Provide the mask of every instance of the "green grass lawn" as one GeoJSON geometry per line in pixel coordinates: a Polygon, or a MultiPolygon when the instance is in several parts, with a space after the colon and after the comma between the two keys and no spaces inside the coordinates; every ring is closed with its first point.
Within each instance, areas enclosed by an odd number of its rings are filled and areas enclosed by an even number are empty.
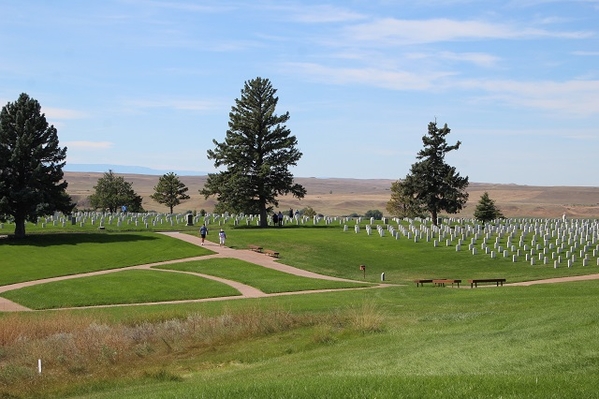
{"type": "Polygon", "coordinates": [[[102,275],[78,278],[42,284],[5,292],[2,296],[32,309],[48,309],[68,307],[155,302],[209,298],[241,295],[238,291],[225,284],[189,274],[164,272],[145,270],[127,270],[102,275]]]}
{"type": "Polygon", "coordinates": [[[311,290],[343,288],[354,288],[358,287],[369,286],[370,284],[355,283],[315,279],[292,275],[242,261],[237,259],[220,258],[206,260],[173,264],[157,266],[155,268],[174,270],[188,271],[207,274],[240,282],[251,286],[257,288],[266,293],[274,293],[311,290]]]}
{"type": "MultiPolygon", "coordinates": [[[[457,289],[409,285],[369,290],[343,291],[229,301],[0,314],[0,397],[155,398],[372,398],[593,398],[599,391],[599,321],[596,304],[599,280],[524,287],[502,287],[457,289]],[[37,358],[44,360],[45,372],[39,377],[33,369],[37,358]]],[[[242,250],[252,243],[281,252],[281,262],[320,273],[361,280],[360,263],[367,266],[366,281],[378,282],[383,271],[389,283],[403,283],[426,277],[467,278],[504,277],[510,282],[599,272],[595,262],[584,268],[577,262],[572,268],[535,265],[456,250],[455,246],[434,248],[431,242],[343,232],[340,225],[258,229],[227,227],[228,245],[242,250]]],[[[0,242],[0,277],[10,276],[13,268],[24,267],[27,276],[80,271],[90,267],[116,267],[131,263],[146,263],[146,258],[176,256],[190,249],[194,256],[204,249],[187,245],[177,249],[179,241],[150,233],[130,232],[124,244],[117,234],[97,234],[110,237],[96,247],[95,237],[62,239],[61,235],[32,236],[39,244],[0,242]],[[92,265],[82,261],[88,251],[92,254],[92,265]],[[30,265],[24,260],[33,248],[30,265]],[[79,258],[68,256],[82,249],[79,258]]],[[[116,272],[107,280],[80,279],[81,288],[73,280],[52,301],[58,302],[78,291],[85,300],[107,296],[112,303],[142,296],[154,299],[161,284],[153,279],[169,276],[173,280],[163,285],[165,297],[191,282],[192,292],[203,279],[155,270],[116,272]]],[[[236,262],[227,266],[208,260],[185,265],[210,275],[212,268],[228,277],[272,287],[284,279],[236,262]]]]}
{"type": "Polygon", "coordinates": [[[499,256],[492,260],[489,255],[480,253],[472,255],[465,244],[461,251],[457,252],[454,245],[448,247],[444,245],[434,247],[432,242],[421,241],[416,243],[404,237],[397,240],[389,235],[381,238],[377,233],[367,236],[363,229],[358,235],[352,230],[345,232],[339,224],[329,226],[269,228],[265,229],[243,228],[229,230],[227,244],[234,248],[245,249],[250,243],[280,252],[280,262],[318,273],[353,279],[361,280],[363,276],[358,266],[366,264],[366,280],[372,282],[379,281],[382,272],[390,283],[406,283],[418,278],[452,278],[465,280],[476,278],[505,278],[510,282],[524,281],[548,278],[599,273],[596,258],[591,259],[590,265],[585,267],[579,262],[569,269],[563,264],[557,269],[553,269],[553,263],[546,265],[538,263],[532,266],[521,256],[516,263],[512,262],[512,257],[506,258],[499,256]]]}
{"type": "Polygon", "coordinates": [[[210,254],[212,251],[159,234],[144,232],[129,233],[77,233],[31,235],[22,240],[0,240],[0,285],[5,285],[51,277],[109,269],[210,254]]]}
{"type": "MultiPolygon", "coordinates": [[[[599,386],[599,350],[596,345],[599,328],[595,303],[598,281],[527,287],[510,287],[470,290],[404,287],[369,291],[340,292],[297,297],[282,297],[236,302],[236,312],[254,308],[258,301],[265,308],[294,306],[293,313],[356,312],[356,316],[382,316],[381,329],[364,331],[351,324],[333,323],[263,334],[241,340],[212,345],[210,349],[179,356],[171,362],[158,365],[137,383],[115,380],[112,386],[105,384],[101,392],[81,394],[73,397],[90,399],[109,398],[231,398],[244,397],[267,398],[439,398],[533,398],[596,397],[599,386]],[[363,303],[369,309],[359,314],[363,303]]],[[[197,304],[195,309],[209,309],[218,304],[197,304]]]]}

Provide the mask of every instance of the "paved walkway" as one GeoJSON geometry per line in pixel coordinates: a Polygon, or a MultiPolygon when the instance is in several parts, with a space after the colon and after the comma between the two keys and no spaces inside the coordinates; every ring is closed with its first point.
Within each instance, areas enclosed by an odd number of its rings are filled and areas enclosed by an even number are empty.
{"type": "MultiPolygon", "coordinates": [[[[304,277],[337,281],[356,282],[361,282],[318,274],[279,263],[275,258],[249,250],[237,250],[226,247],[221,247],[217,244],[209,241],[205,241],[205,247],[215,252],[215,255],[201,256],[128,267],[74,275],[62,276],[8,285],[0,287],[0,293],[34,285],[57,281],[112,273],[124,270],[141,269],[149,269],[155,266],[215,258],[235,258],[279,271],[304,277]]],[[[380,288],[394,286],[390,284],[378,284],[371,287],[302,291],[267,294],[253,287],[238,282],[204,274],[168,270],[152,269],[156,271],[187,273],[199,276],[226,284],[236,289],[240,292],[239,296],[200,299],[136,304],[117,304],[91,307],[133,306],[138,305],[165,304],[216,301],[223,300],[277,296],[346,290],[380,288]]],[[[542,284],[599,279],[599,273],[589,275],[577,276],[504,284],[508,286],[528,286],[538,284],[542,284]]],[[[1,297],[0,298],[0,312],[30,311],[30,309],[1,297]]],[[[162,234],[200,246],[202,241],[199,237],[179,232],[163,232],[162,234]]]]}
{"type": "MultiPolygon", "coordinates": [[[[237,250],[226,247],[222,247],[215,243],[205,240],[205,248],[212,250],[215,254],[154,263],[73,275],[61,276],[3,286],[0,286],[0,293],[35,285],[70,279],[100,275],[117,272],[124,270],[143,269],[150,269],[155,266],[216,258],[235,258],[279,271],[304,277],[337,281],[354,282],[358,281],[323,275],[281,264],[275,258],[249,250],[237,250]]],[[[186,303],[248,298],[253,298],[323,292],[338,291],[345,289],[332,289],[288,292],[267,294],[255,288],[239,282],[205,274],[199,273],[159,269],[151,269],[156,271],[182,273],[191,274],[223,283],[229,285],[240,292],[239,296],[196,299],[198,300],[165,301],[154,303],[132,304],[117,304],[101,306],[89,306],[92,307],[132,306],[139,305],[186,303]]],[[[30,311],[30,309],[4,298],[0,297],[0,311],[6,312],[13,311],[30,311]]],[[[177,232],[163,232],[162,234],[200,246],[202,241],[199,237],[177,232]]],[[[388,284],[379,284],[371,287],[349,288],[350,290],[377,288],[392,286],[388,284]]],[[[77,307],[81,309],[86,307],[77,307]]]]}

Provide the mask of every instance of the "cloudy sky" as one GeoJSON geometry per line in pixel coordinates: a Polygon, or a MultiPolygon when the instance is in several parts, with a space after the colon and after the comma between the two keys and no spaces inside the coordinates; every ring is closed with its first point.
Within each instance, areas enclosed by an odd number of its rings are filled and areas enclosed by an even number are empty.
{"type": "Polygon", "coordinates": [[[225,0],[114,0],[92,1],[66,0],[3,0],[0,4],[0,101],[2,106],[24,92],[39,101],[50,123],[57,127],[61,145],[68,147],[67,164],[137,165],[163,171],[215,171],[206,154],[213,140],[224,141],[230,109],[246,81],[259,76],[270,79],[279,96],[278,114],[290,111],[289,127],[298,140],[303,157],[292,171],[297,177],[403,178],[415,160],[430,121],[451,127],[448,143],[462,142],[460,149],[449,154],[445,160],[473,182],[539,185],[599,186],[599,0],[562,1],[556,0],[471,1],[465,0],[349,0],[345,1],[225,0]]]}

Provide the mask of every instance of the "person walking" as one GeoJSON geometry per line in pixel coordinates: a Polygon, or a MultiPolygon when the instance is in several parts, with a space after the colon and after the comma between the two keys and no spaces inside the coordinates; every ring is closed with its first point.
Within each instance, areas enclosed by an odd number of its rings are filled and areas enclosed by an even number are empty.
{"type": "Polygon", "coordinates": [[[225,245],[226,235],[226,234],[222,228],[221,227],[219,234],[219,246],[221,246],[221,247],[225,245]]]}
{"type": "Polygon", "coordinates": [[[207,234],[208,234],[208,230],[205,224],[204,224],[200,227],[199,231],[201,239],[201,245],[204,246],[205,239],[207,234]]]}

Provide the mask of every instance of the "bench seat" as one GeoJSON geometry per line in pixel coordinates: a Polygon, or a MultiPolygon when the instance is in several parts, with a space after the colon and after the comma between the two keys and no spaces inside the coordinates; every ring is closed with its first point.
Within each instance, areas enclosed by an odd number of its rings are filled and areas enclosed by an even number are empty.
{"type": "Polygon", "coordinates": [[[454,284],[457,284],[458,289],[462,280],[458,279],[434,279],[432,283],[436,286],[445,286],[445,284],[451,284],[453,288],[454,284]]]}
{"type": "Polygon", "coordinates": [[[248,248],[253,251],[258,252],[262,252],[263,248],[257,245],[248,245],[248,248]]]}
{"type": "Polygon", "coordinates": [[[503,283],[507,281],[506,280],[505,278],[492,278],[488,279],[470,279],[468,280],[471,286],[471,288],[477,287],[478,283],[496,283],[496,286],[503,286],[503,283]]]}
{"type": "Polygon", "coordinates": [[[277,258],[279,257],[279,252],[278,252],[271,250],[267,249],[263,251],[265,252],[264,253],[269,256],[277,258]]]}
{"type": "Polygon", "coordinates": [[[433,279],[415,279],[417,280],[412,280],[416,283],[417,287],[419,286],[423,286],[424,283],[432,283],[433,281],[433,279]]]}

